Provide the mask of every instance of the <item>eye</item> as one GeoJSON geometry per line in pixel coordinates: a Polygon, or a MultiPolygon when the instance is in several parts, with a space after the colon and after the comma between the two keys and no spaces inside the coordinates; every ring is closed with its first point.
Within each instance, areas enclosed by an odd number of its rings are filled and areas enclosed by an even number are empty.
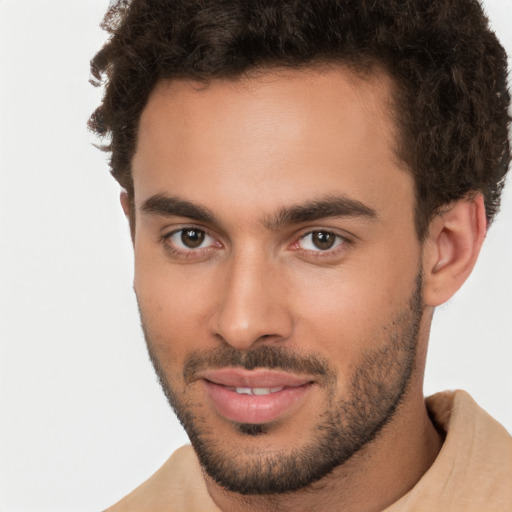
{"type": "Polygon", "coordinates": [[[166,243],[174,249],[180,251],[189,251],[206,248],[215,245],[215,239],[202,230],[191,227],[187,227],[176,231],[165,237],[166,243]]]}
{"type": "Polygon", "coordinates": [[[345,241],[343,237],[330,231],[317,230],[306,234],[299,239],[298,243],[298,247],[304,250],[317,251],[328,251],[333,249],[340,245],[345,241]]]}

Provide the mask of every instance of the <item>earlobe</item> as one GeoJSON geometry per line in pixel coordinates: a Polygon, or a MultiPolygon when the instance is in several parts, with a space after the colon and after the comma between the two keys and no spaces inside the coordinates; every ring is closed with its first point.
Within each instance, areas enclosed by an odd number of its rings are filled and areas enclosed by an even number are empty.
{"type": "Polygon", "coordinates": [[[484,203],[482,194],[475,195],[455,202],[447,209],[437,215],[432,221],[429,228],[429,232],[423,246],[423,296],[425,305],[435,307],[449,300],[462,285],[470,274],[476,262],[483,242],[485,238],[487,226],[484,203]]]}

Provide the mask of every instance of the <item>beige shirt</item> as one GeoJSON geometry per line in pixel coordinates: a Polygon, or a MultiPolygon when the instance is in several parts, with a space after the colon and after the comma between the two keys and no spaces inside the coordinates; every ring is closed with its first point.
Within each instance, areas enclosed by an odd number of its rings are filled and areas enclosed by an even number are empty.
{"type": "MultiPolygon", "coordinates": [[[[465,391],[439,393],[427,399],[427,406],[436,424],[446,432],[446,439],[436,460],[412,490],[383,512],[512,512],[512,438],[505,429],[476,404],[465,391]]],[[[209,496],[193,449],[188,445],[177,450],[153,476],[107,512],[175,511],[180,512],[220,512],[209,496]]]]}

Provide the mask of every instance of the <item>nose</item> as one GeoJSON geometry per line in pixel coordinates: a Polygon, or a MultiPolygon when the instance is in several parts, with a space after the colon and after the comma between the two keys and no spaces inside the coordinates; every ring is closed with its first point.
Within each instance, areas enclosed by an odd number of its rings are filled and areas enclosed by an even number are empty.
{"type": "Polygon", "coordinates": [[[286,340],[291,336],[293,329],[293,322],[291,313],[288,303],[288,291],[284,273],[280,272],[279,265],[271,262],[263,256],[245,255],[233,255],[225,264],[225,271],[222,276],[223,281],[220,285],[215,311],[212,318],[212,328],[215,336],[222,339],[226,343],[239,350],[247,350],[258,344],[265,343],[272,343],[286,340]]]}

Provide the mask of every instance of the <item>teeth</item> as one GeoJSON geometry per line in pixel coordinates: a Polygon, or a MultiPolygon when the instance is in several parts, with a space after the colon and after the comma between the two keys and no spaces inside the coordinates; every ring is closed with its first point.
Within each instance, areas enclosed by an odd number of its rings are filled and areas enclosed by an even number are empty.
{"type": "Polygon", "coordinates": [[[283,388],[284,387],[281,387],[277,388],[253,388],[251,392],[255,395],[265,395],[273,393],[275,393],[282,390],[283,388]]]}
{"type": "Polygon", "coordinates": [[[236,386],[235,391],[240,394],[256,395],[258,396],[263,395],[267,395],[269,394],[278,392],[284,389],[284,387],[268,388],[251,388],[237,387],[236,386]]]}

